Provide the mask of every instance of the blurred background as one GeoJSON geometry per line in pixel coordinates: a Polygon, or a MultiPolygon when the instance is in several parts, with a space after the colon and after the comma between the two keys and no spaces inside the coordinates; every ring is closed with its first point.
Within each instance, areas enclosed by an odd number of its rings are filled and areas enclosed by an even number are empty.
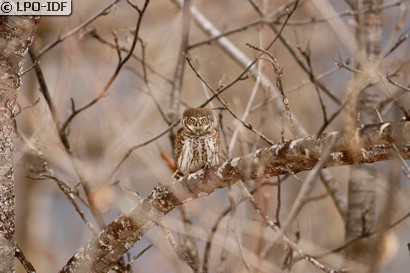
{"type": "MultiPolygon", "coordinates": [[[[40,151],[52,173],[71,189],[75,201],[95,228],[109,223],[144,197],[158,184],[170,184],[173,171],[168,162],[173,156],[173,145],[168,132],[147,144],[134,149],[128,158],[121,162],[129,149],[154,138],[169,128],[170,121],[166,120],[171,109],[172,91],[175,83],[181,78],[179,115],[185,108],[201,106],[212,94],[186,61],[182,76],[175,78],[185,19],[178,1],[164,0],[150,1],[139,29],[139,39],[131,57],[122,67],[112,84],[97,102],[74,117],[65,131],[70,145],[70,153],[64,146],[56,125],[61,126],[73,112],[99,96],[115,72],[121,55],[122,60],[131,48],[139,15],[128,1],[85,0],[73,0],[73,10],[71,16],[43,16],[31,50],[35,54],[40,54],[38,61],[55,110],[54,116],[40,91],[39,82],[33,68],[25,74],[18,98],[20,112],[17,117],[18,139],[16,155],[17,243],[38,272],[57,272],[69,259],[93,235],[54,179],[44,179],[40,151]],[[95,18],[88,25],[81,27],[85,21],[95,18]],[[55,46],[41,51],[56,40],[55,46]]],[[[294,1],[264,0],[193,0],[187,52],[194,68],[214,91],[229,85],[219,96],[236,116],[276,143],[282,140],[282,129],[285,140],[293,139],[283,107],[282,99],[275,85],[275,74],[269,61],[260,58],[246,73],[245,68],[257,57],[257,52],[244,44],[249,43],[264,48],[273,41],[293,7],[294,1]],[[220,32],[225,40],[209,39],[220,32]],[[203,30],[204,23],[213,34],[203,30]]],[[[276,40],[269,50],[283,68],[282,83],[295,121],[306,135],[316,135],[320,130],[329,131],[340,130],[346,126],[346,111],[342,108],[354,73],[336,64],[342,62],[353,68],[357,50],[354,14],[346,1],[301,1],[282,32],[282,39],[276,40]],[[328,90],[317,92],[311,76],[328,90]]],[[[204,248],[213,227],[218,219],[222,219],[211,243],[209,272],[282,272],[288,252],[283,245],[274,241],[275,235],[256,214],[249,202],[242,202],[241,193],[235,185],[186,204],[183,211],[174,209],[163,221],[178,239],[186,235],[193,238],[203,262],[204,248]]],[[[322,183],[318,180],[312,192],[287,233],[306,253],[316,256],[331,268],[339,268],[344,262],[342,253],[325,254],[344,244],[344,222],[322,183]]],[[[384,1],[382,56],[393,49],[376,67],[382,80],[394,73],[394,81],[408,88],[403,89],[388,83],[380,89],[387,101],[381,115],[384,121],[399,121],[403,115],[386,97],[386,90],[392,92],[404,107],[408,109],[409,74],[410,44],[405,38],[398,48],[394,47],[403,35],[409,35],[409,1],[384,1]]],[[[180,261],[160,228],[154,228],[143,237],[129,253],[133,256],[151,244],[151,248],[132,264],[132,272],[191,272],[190,268],[180,261]]],[[[239,122],[215,97],[207,104],[219,117],[223,133],[222,150],[224,159],[249,153],[269,144],[239,122]]],[[[256,201],[268,216],[285,221],[306,175],[302,173],[283,178],[278,199],[277,177],[262,181],[265,185],[255,192],[256,201]]],[[[410,242],[409,219],[404,219],[384,236],[386,243],[378,265],[378,272],[403,272],[410,267],[409,251],[406,243],[410,242]]],[[[408,179],[403,177],[391,190],[392,177],[391,162],[380,163],[377,204],[379,210],[383,209],[387,194],[394,194],[390,222],[395,222],[410,212],[410,187],[408,179]]],[[[329,169],[339,192],[346,193],[349,168],[345,166],[329,169]]],[[[295,260],[290,272],[321,272],[309,263],[295,260]]],[[[261,181],[249,181],[246,186],[253,190],[261,181]]],[[[133,4],[142,8],[144,1],[133,0],[133,4]]],[[[29,69],[33,62],[28,56],[25,67],[29,69]]],[[[19,264],[17,272],[25,272],[19,264]]]]}

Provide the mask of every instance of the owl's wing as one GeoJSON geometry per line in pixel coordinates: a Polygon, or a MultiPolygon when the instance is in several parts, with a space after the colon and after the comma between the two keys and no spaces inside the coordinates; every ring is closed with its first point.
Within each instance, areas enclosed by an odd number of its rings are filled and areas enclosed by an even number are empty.
{"type": "Polygon", "coordinates": [[[181,154],[182,149],[183,145],[183,134],[184,128],[182,127],[178,129],[176,139],[175,150],[175,154],[176,164],[178,167],[178,160],[181,154]]]}
{"type": "Polygon", "coordinates": [[[219,125],[215,127],[215,131],[214,135],[215,141],[215,155],[218,159],[217,162],[219,163],[221,160],[220,148],[221,142],[221,136],[220,127],[219,125]]]}

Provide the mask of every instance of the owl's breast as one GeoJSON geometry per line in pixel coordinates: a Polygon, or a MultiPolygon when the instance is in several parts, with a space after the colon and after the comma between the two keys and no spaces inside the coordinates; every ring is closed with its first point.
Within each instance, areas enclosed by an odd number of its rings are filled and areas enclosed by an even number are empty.
{"type": "Polygon", "coordinates": [[[180,156],[177,160],[179,170],[185,175],[199,170],[203,168],[207,164],[214,165],[219,163],[219,157],[217,154],[218,150],[217,146],[217,142],[214,138],[207,136],[197,136],[195,137],[186,137],[183,143],[180,156]]]}

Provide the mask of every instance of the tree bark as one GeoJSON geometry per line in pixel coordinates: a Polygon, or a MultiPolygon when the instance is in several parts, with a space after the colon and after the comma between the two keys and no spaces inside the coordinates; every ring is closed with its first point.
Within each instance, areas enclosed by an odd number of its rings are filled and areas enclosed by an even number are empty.
{"type": "Polygon", "coordinates": [[[29,46],[32,41],[39,21],[39,17],[24,16],[17,17],[13,16],[0,16],[0,206],[0,272],[14,272],[15,236],[15,207],[14,186],[13,159],[14,145],[13,141],[15,133],[14,108],[16,104],[17,90],[21,84],[21,73],[25,56],[29,46]]]}

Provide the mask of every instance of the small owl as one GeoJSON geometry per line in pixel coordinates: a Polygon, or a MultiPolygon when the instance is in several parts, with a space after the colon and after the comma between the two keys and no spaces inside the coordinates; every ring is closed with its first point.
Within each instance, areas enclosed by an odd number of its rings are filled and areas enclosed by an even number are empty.
{"type": "Polygon", "coordinates": [[[207,108],[189,108],[184,111],[181,121],[182,126],[179,130],[178,129],[175,148],[177,170],[173,177],[177,178],[195,172],[204,167],[209,167],[219,163],[219,155],[220,135],[218,122],[215,116],[211,110],[207,108]]]}

